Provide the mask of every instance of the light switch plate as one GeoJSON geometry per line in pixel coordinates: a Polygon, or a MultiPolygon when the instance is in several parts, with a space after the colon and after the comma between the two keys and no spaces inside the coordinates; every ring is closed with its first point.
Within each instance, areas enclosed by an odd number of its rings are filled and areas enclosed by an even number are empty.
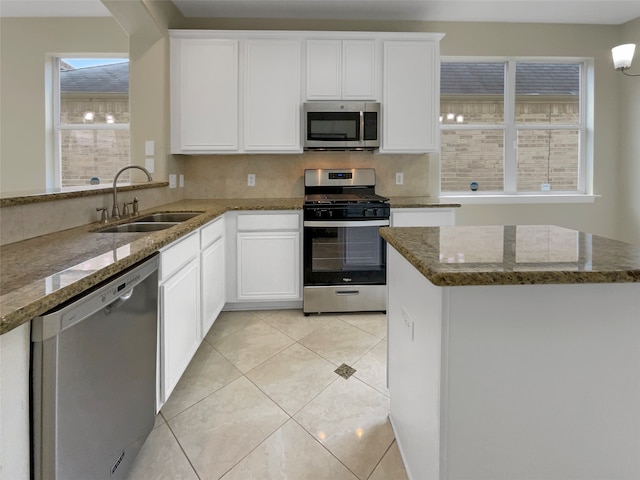
{"type": "Polygon", "coordinates": [[[169,188],[176,188],[177,178],[176,179],[176,174],[170,174],[169,177],[169,188]]]}
{"type": "Polygon", "coordinates": [[[154,173],[154,169],[155,163],[154,158],[146,158],[145,161],[145,167],[150,173],[154,173]]]}
{"type": "Polygon", "coordinates": [[[396,172],[396,185],[403,185],[403,172],[396,172]]]}
{"type": "Polygon", "coordinates": [[[179,176],[179,187],[182,188],[184,187],[184,176],[185,175],[181,174],[179,176]]]}
{"type": "Polygon", "coordinates": [[[147,140],[149,141],[145,141],[145,155],[148,156],[153,156],[155,153],[155,142],[152,140],[147,140]]]}

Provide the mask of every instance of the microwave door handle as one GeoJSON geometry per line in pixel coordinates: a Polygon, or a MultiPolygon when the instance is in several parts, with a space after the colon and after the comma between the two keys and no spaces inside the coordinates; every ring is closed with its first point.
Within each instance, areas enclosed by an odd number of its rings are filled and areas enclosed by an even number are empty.
{"type": "Polygon", "coordinates": [[[360,143],[363,144],[364,142],[364,112],[362,111],[360,111],[360,143]]]}

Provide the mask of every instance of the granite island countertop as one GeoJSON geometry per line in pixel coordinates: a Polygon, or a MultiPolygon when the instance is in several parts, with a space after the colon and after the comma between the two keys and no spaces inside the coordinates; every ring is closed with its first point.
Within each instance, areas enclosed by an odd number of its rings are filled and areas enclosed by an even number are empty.
{"type": "Polygon", "coordinates": [[[404,257],[434,285],[443,286],[599,283],[640,282],[640,245],[633,245],[599,236],[553,225],[513,225],[505,226],[390,227],[380,228],[380,235],[404,257]]]}
{"type": "MultiPolygon", "coordinates": [[[[141,215],[162,211],[197,211],[203,213],[174,227],[156,232],[136,233],[95,233],[103,225],[95,223],[25,240],[0,247],[0,335],[27,322],[155,253],[160,249],[230,210],[291,210],[302,209],[303,198],[263,198],[256,199],[184,200],[142,211],[141,215]]],[[[391,208],[434,208],[455,207],[459,204],[443,204],[429,197],[404,197],[390,200],[391,208]]],[[[129,222],[129,218],[112,224],[129,222]]]]}

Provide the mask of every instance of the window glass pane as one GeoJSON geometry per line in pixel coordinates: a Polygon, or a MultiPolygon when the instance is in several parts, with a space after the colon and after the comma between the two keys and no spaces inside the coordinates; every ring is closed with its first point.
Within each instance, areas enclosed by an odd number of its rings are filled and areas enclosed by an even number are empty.
{"type": "MultiPolygon", "coordinates": [[[[110,183],[119,169],[129,163],[129,130],[61,130],[61,156],[62,186],[89,185],[92,177],[97,177],[101,184],[110,183]]],[[[129,171],[124,171],[119,180],[129,182],[129,171]]]]}
{"type": "Polygon", "coordinates": [[[504,95],[505,67],[504,63],[450,63],[442,62],[441,67],[441,123],[446,124],[504,124],[504,95]]]}
{"type": "MultiPolygon", "coordinates": [[[[60,58],[59,87],[59,124],[63,126],[78,126],[78,130],[59,130],[61,186],[88,185],[95,176],[103,184],[112,182],[115,174],[121,167],[129,164],[129,129],[122,130],[122,125],[129,125],[129,96],[128,91],[129,63],[127,58],[60,58]],[[84,125],[99,126],[99,130],[82,129],[84,125]]],[[[121,177],[123,181],[128,181],[128,171],[121,177]]]]}
{"type": "Polygon", "coordinates": [[[574,125],[580,122],[579,109],[580,64],[532,63],[516,63],[516,104],[515,119],[518,124],[532,123],[539,124],[557,124],[574,125]]]}
{"type": "Polygon", "coordinates": [[[502,130],[479,130],[442,130],[441,135],[441,191],[446,192],[463,191],[467,192],[471,190],[470,186],[471,182],[475,182],[479,185],[477,191],[485,192],[490,191],[504,191],[504,134],[502,130]]]}
{"type": "Polygon", "coordinates": [[[579,156],[579,130],[547,130],[541,129],[539,130],[519,130],[517,141],[517,191],[539,191],[544,190],[567,191],[578,191],[579,156]]]}
{"type": "Polygon", "coordinates": [[[61,100],[60,123],[64,125],[101,124],[129,124],[129,103],[127,98],[123,99],[91,98],[84,99],[80,98],[71,98],[63,96],[61,100]]]}

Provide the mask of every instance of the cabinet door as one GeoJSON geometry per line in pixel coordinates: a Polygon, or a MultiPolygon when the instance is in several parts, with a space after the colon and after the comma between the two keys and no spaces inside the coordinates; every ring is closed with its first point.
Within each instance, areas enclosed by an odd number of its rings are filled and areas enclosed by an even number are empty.
{"type": "Polygon", "coordinates": [[[237,266],[238,270],[237,287],[237,296],[239,300],[261,299],[265,300],[292,299],[296,300],[300,298],[300,232],[239,232],[237,236],[237,266]]]}
{"type": "Polygon", "coordinates": [[[377,43],[372,40],[307,40],[307,100],[372,100],[377,98],[378,69],[377,52],[377,43]]]}
{"type": "Polygon", "coordinates": [[[225,247],[224,240],[220,239],[204,250],[201,255],[201,276],[202,298],[202,338],[206,335],[225,304],[225,247]]]}
{"type": "Polygon", "coordinates": [[[399,152],[421,153],[435,151],[437,147],[437,117],[438,113],[437,98],[439,81],[438,74],[439,67],[436,42],[431,41],[384,41],[384,52],[383,132],[381,151],[388,153],[399,152]]]}
{"type": "Polygon", "coordinates": [[[342,42],[342,98],[346,100],[377,99],[377,87],[376,89],[378,67],[376,42],[365,40],[351,40],[342,42]]]}
{"type": "Polygon", "coordinates": [[[161,357],[161,403],[166,402],[197,349],[200,343],[200,317],[199,260],[197,256],[160,286],[161,357]]]}
{"type": "Polygon", "coordinates": [[[238,42],[234,40],[202,39],[171,39],[172,65],[171,69],[172,115],[172,153],[192,153],[212,151],[234,151],[238,149],[238,42]]]}
{"type": "Polygon", "coordinates": [[[249,152],[301,152],[300,107],[300,67],[300,40],[247,40],[245,44],[244,99],[244,149],[249,152]]]}
{"type": "Polygon", "coordinates": [[[307,48],[307,99],[312,100],[337,100],[341,99],[342,67],[341,54],[342,42],[339,40],[308,40],[306,44],[307,48]]]}

